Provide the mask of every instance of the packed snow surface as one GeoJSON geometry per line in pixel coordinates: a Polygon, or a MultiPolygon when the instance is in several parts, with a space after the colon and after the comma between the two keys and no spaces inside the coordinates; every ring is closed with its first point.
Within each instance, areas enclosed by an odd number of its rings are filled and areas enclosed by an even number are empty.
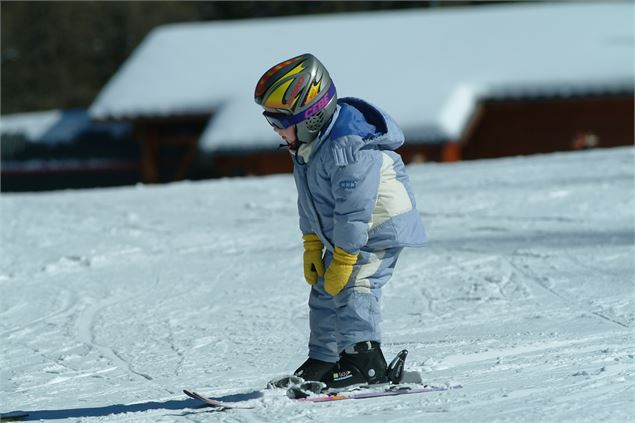
{"type": "Polygon", "coordinates": [[[308,335],[308,285],[303,281],[294,182],[289,175],[113,189],[2,195],[2,253],[0,257],[1,411],[29,410],[30,418],[74,422],[305,422],[579,422],[633,422],[635,369],[633,289],[634,267],[634,148],[614,149],[451,164],[412,165],[409,171],[431,240],[426,248],[404,250],[393,279],[384,289],[383,348],[389,359],[404,347],[410,351],[407,368],[421,370],[427,383],[460,383],[462,390],[323,404],[292,402],[279,390],[261,390],[269,379],[292,371],[304,360],[308,335]],[[201,407],[180,392],[185,387],[228,401],[243,401],[255,409],[218,411],[201,407]]]}

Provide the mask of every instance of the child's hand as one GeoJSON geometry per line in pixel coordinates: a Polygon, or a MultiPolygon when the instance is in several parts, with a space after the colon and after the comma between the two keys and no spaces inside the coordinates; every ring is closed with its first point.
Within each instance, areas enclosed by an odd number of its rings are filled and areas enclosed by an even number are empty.
{"type": "Polygon", "coordinates": [[[350,254],[344,250],[336,246],[331,263],[325,274],[324,288],[327,293],[334,296],[340,293],[347,283],[352,273],[354,264],[357,262],[358,256],[357,254],[350,254]]]}
{"type": "Polygon", "coordinates": [[[311,285],[313,285],[317,283],[318,276],[324,276],[324,267],[322,255],[323,245],[318,236],[314,234],[308,234],[303,236],[304,244],[304,254],[303,258],[304,264],[304,275],[307,282],[311,285]]]}

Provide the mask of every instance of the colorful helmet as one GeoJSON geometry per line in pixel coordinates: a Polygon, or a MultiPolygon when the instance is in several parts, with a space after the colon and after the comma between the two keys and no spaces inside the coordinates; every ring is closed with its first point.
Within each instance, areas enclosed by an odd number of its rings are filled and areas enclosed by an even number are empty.
{"type": "Polygon", "coordinates": [[[260,79],[256,87],[254,96],[256,103],[265,108],[263,114],[270,124],[281,129],[296,125],[298,141],[307,143],[313,141],[321,129],[333,115],[336,109],[337,97],[335,86],[323,64],[313,54],[304,54],[279,63],[268,70],[260,79]]]}

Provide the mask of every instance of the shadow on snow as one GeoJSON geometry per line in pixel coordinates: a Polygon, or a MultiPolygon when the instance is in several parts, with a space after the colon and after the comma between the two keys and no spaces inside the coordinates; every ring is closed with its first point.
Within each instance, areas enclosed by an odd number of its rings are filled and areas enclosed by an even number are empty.
{"type": "MultiPolygon", "coordinates": [[[[28,414],[29,415],[20,419],[20,421],[51,420],[56,420],[72,418],[97,417],[102,417],[117,414],[143,412],[153,410],[182,410],[206,408],[210,408],[210,410],[217,410],[207,406],[200,401],[190,398],[181,400],[172,400],[161,402],[154,401],[134,404],[120,404],[98,407],[51,410],[24,410],[14,411],[7,413],[2,413],[2,420],[9,419],[13,416],[28,414]]],[[[227,403],[245,401],[262,397],[263,393],[259,391],[255,391],[247,393],[230,395],[222,397],[215,397],[213,398],[227,403]]]]}

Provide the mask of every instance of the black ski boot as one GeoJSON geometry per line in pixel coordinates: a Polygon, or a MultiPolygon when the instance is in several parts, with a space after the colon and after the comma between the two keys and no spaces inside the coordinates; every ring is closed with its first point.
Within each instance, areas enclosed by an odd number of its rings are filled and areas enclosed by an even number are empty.
{"type": "Polygon", "coordinates": [[[340,360],[336,368],[323,380],[329,388],[338,389],[355,385],[366,385],[389,382],[386,375],[387,369],[387,364],[378,342],[372,341],[368,341],[358,343],[344,350],[340,355],[340,360]]]}
{"type": "Polygon", "coordinates": [[[312,358],[308,358],[294,373],[294,376],[300,377],[306,381],[321,381],[331,375],[336,367],[337,363],[331,363],[312,358]]]}
{"type": "Polygon", "coordinates": [[[384,383],[397,386],[401,383],[422,383],[421,375],[417,372],[405,372],[404,367],[408,351],[404,350],[399,352],[387,367],[379,342],[363,342],[357,344],[340,354],[340,361],[336,364],[326,373],[321,381],[308,381],[304,382],[296,376],[290,376],[301,380],[286,385],[288,397],[296,399],[303,398],[316,394],[333,393],[345,390],[350,387],[384,383]]]}
{"type": "Polygon", "coordinates": [[[337,368],[337,363],[326,362],[312,358],[308,358],[292,375],[280,377],[272,380],[267,384],[267,388],[284,388],[288,389],[288,395],[293,398],[305,397],[313,393],[318,393],[326,387],[323,380],[328,378],[337,368]]]}

